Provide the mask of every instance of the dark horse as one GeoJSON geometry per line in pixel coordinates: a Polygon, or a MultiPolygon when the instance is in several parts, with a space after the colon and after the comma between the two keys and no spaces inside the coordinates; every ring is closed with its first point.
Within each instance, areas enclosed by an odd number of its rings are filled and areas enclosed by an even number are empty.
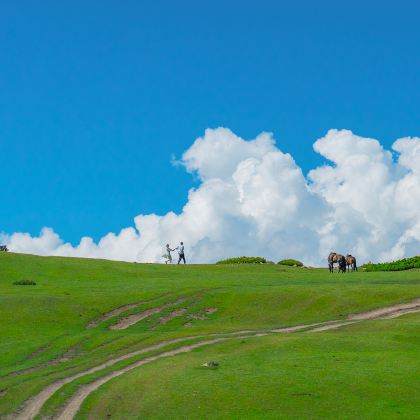
{"type": "Polygon", "coordinates": [[[338,272],[346,272],[346,259],[343,255],[335,253],[336,252],[331,252],[328,257],[328,265],[330,273],[334,272],[334,264],[337,263],[338,265],[338,272]]]}
{"type": "Polygon", "coordinates": [[[5,245],[0,245],[0,252],[3,251],[3,252],[7,252],[8,250],[7,246],[5,245]]]}
{"type": "Polygon", "coordinates": [[[350,266],[352,271],[357,271],[357,269],[356,258],[350,254],[347,254],[346,257],[346,261],[347,269],[350,270],[350,266]]]}

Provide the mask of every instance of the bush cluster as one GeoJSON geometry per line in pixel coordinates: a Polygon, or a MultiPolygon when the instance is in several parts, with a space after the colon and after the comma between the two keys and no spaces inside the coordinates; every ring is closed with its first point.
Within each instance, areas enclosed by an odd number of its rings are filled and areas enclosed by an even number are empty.
{"type": "Polygon", "coordinates": [[[18,280],[20,281],[16,281],[12,284],[17,285],[36,285],[36,282],[32,280],[18,280]]]}
{"type": "Polygon", "coordinates": [[[241,257],[231,258],[223,260],[216,262],[216,264],[263,264],[267,263],[266,259],[261,257],[243,256],[241,257]]]}
{"type": "Polygon", "coordinates": [[[420,268],[420,256],[414,256],[416,257],[407,258],[391,262],[385,263],[371,264],[366,264],[362,266],[363,270],[368,272],[379,271],[399,271],[411,269],[416,268],[420,268]]]}
{"type": "Polygon", "coordinates": [[[278,264],[283,265],[292,266],[303,267],[303,263],[300,261],[293,259],[285,259],[280,261],[279,260],[278,264]]]}

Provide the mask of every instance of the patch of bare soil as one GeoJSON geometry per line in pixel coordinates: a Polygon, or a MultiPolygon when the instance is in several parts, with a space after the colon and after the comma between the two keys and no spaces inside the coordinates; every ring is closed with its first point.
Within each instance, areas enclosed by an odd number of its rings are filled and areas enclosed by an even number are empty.
{"type": "Polygon", "coordinates": [[[188,318],[195,320],[204,320],[208,319],[208,315],[209,315],[217,311],[217,308],[210,307],[200,311],[188,315],[188,318]]]}
{"type": "Polygon", "coordinates": [[[160,300],[170,295],[171,294],[165,294],[154,298],[137,302],[124,305],[114,309],[89,322],[86,327],[88,329],[96,327],[99,324],[113,317],[118,315],[127,310],[132,309],[138,306],[156,301],[160,300]]]}
{"type": "Polygon", "coordinates": [[[183,297],[174,302],[167,303],[158,307],[148,309],[139,313],[137,313],[121,318],[117,323],[110,326],[109,329],[114,330],[122,330],[127,328],[152,315],[159,313],[167,307],[179,304],[185,301],[187,298],[183,297]]]}
{"type": "Polygon", "coordinates": [[[155,328],[158,326],[166,324],[168,322],[173,319],[184,315],[186,311],[186,308],[181,308],[172,312],[166,316],[160,318],[157,326],[153,327],[155,328]]]}
{"type": "Polygon", "coordinates": [[[120,320],[115,324],[110,326],[109,329],[112,330],[121,330],[125,329],[150,316],[158,313],[162,311],[164,307],[165,306],[160,306],[162,307],[157,307],[146,310],[140,313],[130,315],[125,317],[120,320]]]}
{"type": "Polygon", "coordinates": [[[206,308],[205,311],[207,314],[211,314],[217,312],[218,309],[214,307],[209,307],[211,308],[206,308]]]}

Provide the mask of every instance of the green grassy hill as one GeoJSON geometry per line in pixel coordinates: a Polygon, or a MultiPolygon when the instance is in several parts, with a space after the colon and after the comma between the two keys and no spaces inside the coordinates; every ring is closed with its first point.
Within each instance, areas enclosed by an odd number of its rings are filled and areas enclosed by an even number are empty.
{"type": "Polygon", "coordinates": [[[420,271],[331,274],[325,269],[305,269],[274,265],[202,265],[186,266],[120,263],[100,260],[72,259],[0,253],[0,416],[18,418],[27,414],[57,417],[66,409],[80,419],[179,418],[415,418],[420,404],[418,362],[420,355],[420,315],[414,303],[403,317],[402,313],[392,312],[389,319],[347,320],[350,315],[420,298],[420,271]],[[349,323],[337,329],[310,332],[310,324],[332,321],[349,323]],[[279,333],[272,330],[301,325],[300,331],[279,333]],[[200,365],[212,360],[220,363],[214,370],[200,365]],[[33,280],[37,285],[14,285],[19,280],[33,280]]]}

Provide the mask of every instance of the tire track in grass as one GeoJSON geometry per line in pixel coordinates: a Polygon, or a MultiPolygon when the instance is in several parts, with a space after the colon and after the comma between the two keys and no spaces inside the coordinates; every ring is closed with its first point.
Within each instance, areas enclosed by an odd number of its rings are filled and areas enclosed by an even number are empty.
{"type": "Polygon", "coordinates": [[[420,312],[420,298],[408,303],[392,305],[392,306],[380,308],[365,312],[362,313],[349,315],[346,320],[341,321],[333,322],[328,325],[320,326],[311,330],[307,331],[311,333],[316,332],[320,332],[339,328],[344,326],[353,324],[358,322],[370,320],[375,320],[396,318],[405,314],[411,313],[420,312]]]}
{"type": "Polygon", "coordinates": [[[407,309],[392,313],[382,316],[379,318],[377,319],[391,319],[395,318],[408,314],[420,312],[420,308],[414,308],[412,309],[407,309]]]}
{"type": "MultiPolygon", "coordinates": [[[[25,402],[20,410],[9,419],[12,420],[24,420],[33,419],[40,411],[45,402],[56,392],[65,385],[81,377],[94,373],[111,366],[117,363],[136,356],[153,351],[161,349],[169,345],[176,344],[184,341],[208,337],[216,337],[221,335],[229,337],[217,337],[227,339],[231,337],[235,338],[240,337],[252,337],[261,334],[267,334],[272,332],[271,330],[267,332],[260,332],[252,330],[242,330],[229,333],[219,333],[180,337],[175,339],[163,341],[153,345],[137,350],[107,361],[86,370],[54,382],[46,387],[38,394],[30,398],[25,402]]],[[[290,331],[309,327],[306,325],[291,327],[275,330],[275,332],[292,332],[290,331]]],[[[318,324],[310,324],[313,325],[320,325],[318,324]]]]}
{"type": "Polygon", "coordinates": [[[320,323],[304,324],[292,327],[288,327],[247,335],[241,335],[226,337],[222,337],[179,347],[179,348],[148,357],[111,373],[88,384],[83,386],[68,400],[60,414],[54,419],[59,420],[72,420],[79,410],[83,402],[91,393],[110,380],[143,365],[162,358],[167,357],[174,356],[181,353],[189,352],[196,348],[229,340],[266,336],[272,333],[290,333],[305,330],[310,333],[327,331],[367,320],[382,319],[384,315],[394,318],[414,311],[420,313],[420,299],[407,304],[399,304],[362,313],[348,316],[346,321],[329,321],[320,323]]]}
{"type": "Polygon", "coordinates": [[[154,345],[128,353],[117,358],[109,360],[87,370],[55,382],[49,385],[38,394],[26,401],[20,411],[10,418],[16,420],[26,420],[34,418],[48,399],[64,385],[86,375],[97,372],[120,361],[152,351],[161,349],[166,346],[184,341],[206,337],[223,336],[183,346],[142,359],[82,386],[68,399],[60,413],[56,418],[62,420],[69,420],[73,418],[88,395],[110,380],[140,366],[163,357],[169,357],[181,353],[186,353],[196,348],[232,339],[259,337],[277,333],[291,333],[301,331],[311,333],[325,331],[368,320],[383,319],[384,317],[395,318],[407,313],[420,312],[420,298],[408,303],[394,305],[348,316],[346,320],[337,320],[308,324],[303,324],[290,327],[259,331],[247,330],[225,333],[192,336],[163,341],[154,345]]]}
{"type": "Polygon", "coordinates": [[[350,320],[362,320],[377,319],[383,316],[385,316],[402,311],[407,310],[412,310],[416,309],[420,310],[420,299],[416,299],[408,303],[399,304],[393,305],[388,307],[380,308],[374,310],[359,314],[351,315],[347,318],[350,320]]]}
{"type": "Polygon", "coordinates": [[[110,330],[121,330],[126,329],[142,320],[160,312],[168,307],[177,305],[186,301],[188,297],[181,297],[175,301],[166,303],[158,307],[150,308],[138,313],[132,314],[122,318],[116,323],[109,327],[110,330]]]}
{"type": "Polygon", "coordinates": [[[94,328],[101,323],[113,317],[118,315],[127,310],[135,308],[138,306],[160,300],[171,295],[171,292],[163,295],[153,298],[129,304],[123,305],[103,314],[97,318],[89,322],[86,327],[88,329],[94,328]]]}
{"type": "MultiPolygon", "coordinates": [[[[35,366],[12,371],[0,377],[18,376],[19,375],[31,373],[46,368],[59,365],[63,363],[71,360],[78,356],[77,350],[83,343],[79,342],[68,349],[62,354],[35,366]]],[[[171,295],[171,292],[154,298],[124,305],[123,305],[112,310],[91,321],[87,324],[86,329],[92,329],[101,323],[114,317],[127,310],[132,309],[145,304],[161,300],[171,295]]],[[[116,324],[109,326],[111,330],[125,329],[137,322],[154,314],[160,312],[167,307],[173,305],[180,303],[187,299],[183,297],[177,301],[160,306],[162,307],[148,309],[140,313],[131,315],[123,318],[116,324]]],[[[50,344],[42,347],[29,355],[29,359],[34,357],[39,353],[46,350],[50,344]]],[[[89,339],[84,337],[83,341],[87,341],[89,339]]]]}
{"type": "MultiPolygon", "coordinates": [[[[63,386],[83,376],[91,374],[113,365],[119,362],[135,356],[143,354],[151,351],[158,350],[168,345],[175,344],[188,338],[183,337],[176,339],[164,341],[151,346],[140,349],[110,360],[93,367],[86,370],[54,382],[46,387],[37,395],[28,399],[21,410],[9,419],[26,420],[34,418],[39,412],[44,403],[57,391],[63,386]]],[[[196,337],[189,337],[192,339],[196,337]]]]}
{"type": "Polygon", "coordinates": [[[228,338],[220,338],[222,337],[196,343],[190,345],[182,346],[176,349],[164,352],[157,355],[144,358],[126,367],[113,372],[79,388],[79,389],[68,401],[61,413],[55,418],[58,420],[72,420],[79,410],[81,405],[88,395],[110,380],[123,374],[131,370],[156,360],[166,357],[174,356],[178,354],[189,352],[194,349],[208,345],[217,343],[228,340],[228,338]]]}
{"type": "MultiPolygon", "coordinates": [[[[77,356],[78,356],[77,349],[84,343],[78,342],[72,346],[63,353],[37,365],[13,371],[1,376],[2,377],[16,376],[33,372],[69,361],[77,356]]],[[[103,314],[99,317],[92,320],[86,325],[86,329],[92,329],[101,323],[110,319],[113,317],[118,315],[127,310],[135,308],[142,305],[163,299],[171,295],[171,292],[154,298],[123,305],[103,314]]],[[[40,354],[46,351],[51,347],[51,343],[48,343],[35,350],[28,356],[26,360],[30,360],[36,357],[40,354]]],[[[84,337],[83,341],[87,341],[89,339],[84,337]]]]}

